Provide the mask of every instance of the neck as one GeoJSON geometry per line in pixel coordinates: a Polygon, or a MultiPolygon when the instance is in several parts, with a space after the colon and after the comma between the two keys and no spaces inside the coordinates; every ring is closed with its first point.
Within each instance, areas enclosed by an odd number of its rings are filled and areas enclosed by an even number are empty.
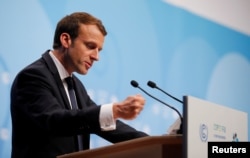
{"type": "Polygon", "coordinates": [[[53,55],[55,56],[64,67],[68,72],[70,74],[74,73],[70,70],[69,58],[67,55],[67,51],[64,49],[60,48],[58,49],[52,50],[53,55]]]}

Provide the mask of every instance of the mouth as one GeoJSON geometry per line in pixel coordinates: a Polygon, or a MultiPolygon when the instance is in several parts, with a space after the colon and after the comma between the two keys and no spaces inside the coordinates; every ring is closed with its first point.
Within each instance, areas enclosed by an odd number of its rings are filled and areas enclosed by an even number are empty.
{"type": "Polygon", "coordinates": [[[92,65],[93,64],[89,62],[85,62],[85,65],[87,69],[90,69],[92,65]]]}

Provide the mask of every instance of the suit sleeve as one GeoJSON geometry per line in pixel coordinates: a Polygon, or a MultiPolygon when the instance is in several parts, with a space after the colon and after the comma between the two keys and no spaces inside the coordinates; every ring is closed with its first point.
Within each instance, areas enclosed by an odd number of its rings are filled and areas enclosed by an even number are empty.
{"type": "MultiPolygon", "coordinates": [[[[81,131],[85,131],[87,132],[91,129],[96,129],[100,128],[99,121],[99,115],[100,107],[96,106],[92,106],[88,108],[80,110],[70,110],[67,106],[66,94],[62,83],[58,82],[53,75],[48,72],[44,66],[40,68],[36,64],[36,67],[30,67],[19,73],[13,83],[11,93],[11,109],[13,120],[16,124],[22,128],[32,129],[31,133],[45,133],[53,135],[59,135],[68,136],[76,134],[81,131]]],[[[88,96],[82,96],[86,99],[88,99],[88,96]]]]}

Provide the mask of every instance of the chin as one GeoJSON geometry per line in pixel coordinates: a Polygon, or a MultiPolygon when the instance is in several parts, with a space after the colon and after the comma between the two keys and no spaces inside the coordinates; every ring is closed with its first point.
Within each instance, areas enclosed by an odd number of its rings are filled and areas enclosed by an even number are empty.
{"type": "Polygon", "coordinates": [[[82,72],[82,75],[85,75],[89,72],[86,70],[82,72]]]}
{"type": "Polygon", "coordinates": [[[84,71],[79,70],[79,71],[76,72],[82,75],[85,75],[89,72],[86,70],[82,70],[84,71]]]}

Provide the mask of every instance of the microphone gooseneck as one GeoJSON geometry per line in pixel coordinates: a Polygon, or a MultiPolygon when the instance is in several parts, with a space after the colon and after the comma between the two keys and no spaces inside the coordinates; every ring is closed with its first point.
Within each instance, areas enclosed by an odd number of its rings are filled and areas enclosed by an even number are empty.
{"type": "Polygon", "coordinates": [[[152,81],[148,81],[147,85],[152,88],[155,88],[161,91],[173,99],[183,104],[183,103],[184,102],[179,99],[171,95],[157,86],[156,83],[155,83],[152,81]]]}
{"type": "Polygon", "coordinates": [[[179,111],[175,108],[166,103],[155,97],[150,94],[139,86],[138,82],[137,82],[134,80],[133,80],[130,82],[133,87],[138,88],[146,94],[152,98],[156,100],[170,108],[176,112],[179,116],[181,120],[181,126],[178,132],[178,134],[182,134],[182,125],[183,119],[179,111]]]}

